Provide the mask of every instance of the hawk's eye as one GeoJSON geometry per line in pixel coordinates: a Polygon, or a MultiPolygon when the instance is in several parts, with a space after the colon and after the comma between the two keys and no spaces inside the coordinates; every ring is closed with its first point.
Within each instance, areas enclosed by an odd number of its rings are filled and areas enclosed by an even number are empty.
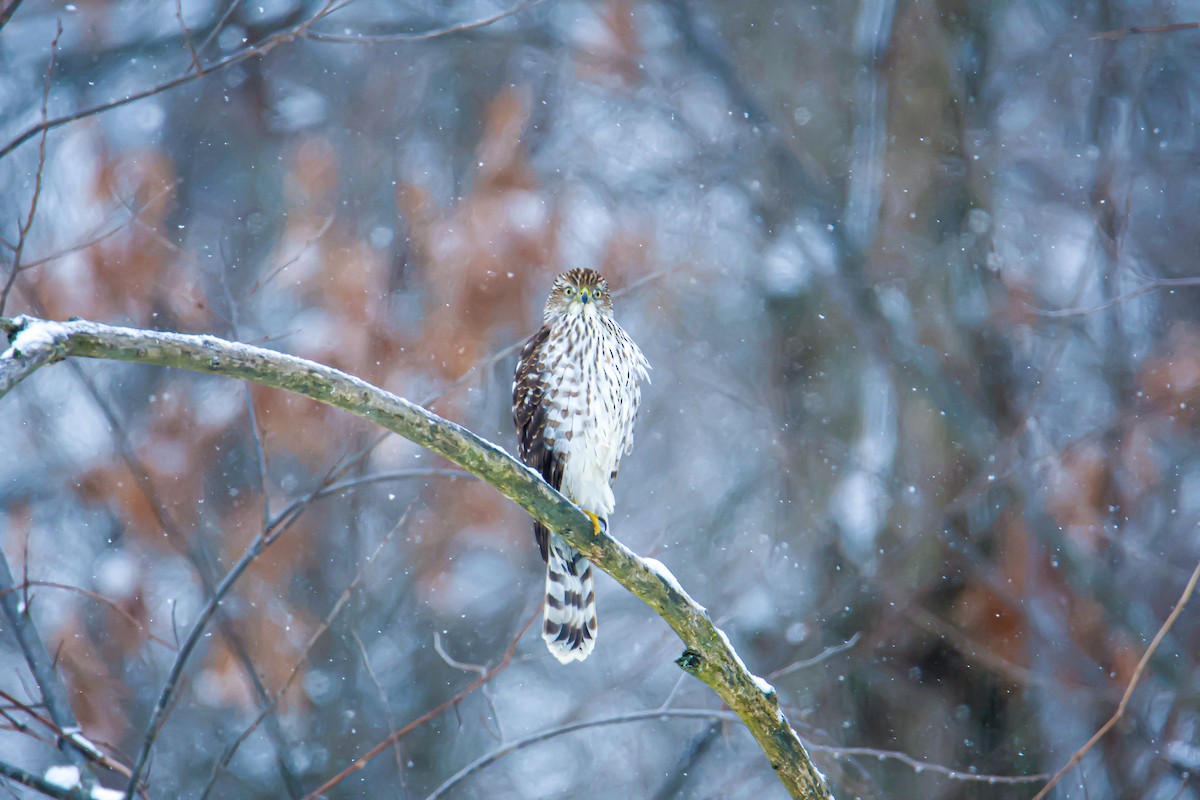
{"type": "Polygon", "coordinates": [[[601,288],[597,288],[592,291],[593,297],[599,298],[603,295],[603,291],[601,288]]]}

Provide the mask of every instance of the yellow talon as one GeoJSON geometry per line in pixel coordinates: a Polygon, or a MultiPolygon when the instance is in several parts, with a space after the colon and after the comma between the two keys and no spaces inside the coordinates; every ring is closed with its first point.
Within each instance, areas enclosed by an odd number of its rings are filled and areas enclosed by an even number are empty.
{"type": "Polygon", "coordinates": [[[589,511],[583,511],[590,519],[593,525],[593,535],[598,536],[602,529],[601,523],[597,515],[589,511]]]}

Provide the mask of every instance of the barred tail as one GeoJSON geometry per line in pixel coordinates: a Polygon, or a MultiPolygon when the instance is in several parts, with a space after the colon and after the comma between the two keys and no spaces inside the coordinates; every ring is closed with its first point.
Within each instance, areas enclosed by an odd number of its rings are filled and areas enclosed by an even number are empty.
{"type": "Polygon", "coordinates": [[[544,610],[543,637],[551,653],[563,664],[576,660],[583,661],[593,649],[597,628],[593,571],[592,564],[557,535],[550,535],[547,557],[546,594],[544,610]]]}

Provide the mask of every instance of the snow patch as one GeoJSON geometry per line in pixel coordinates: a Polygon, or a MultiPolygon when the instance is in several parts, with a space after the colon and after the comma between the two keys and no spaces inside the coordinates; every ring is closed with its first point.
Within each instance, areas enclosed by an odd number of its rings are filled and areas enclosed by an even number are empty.
{"type": "Polygon", "coordinates": [[[681,595],[687,596],[686,592],[670,570],[661,562],[653,558],[642,559],[645,566],[668,585],[672,589],[681,595]]]}
{"type": "Polygon", "coordinates": [[[715,628],[716,632],[740,669],[745,673],[749,675],[756,686],[764,695],[771,695],[776,694],[776,690],[770,683],[754,674],[748,669],[733,646],[725,633],[721,629],[715,628]]]}
{"type": "Polygon", "coordinates": [[[776,694],[776,691],[772,684],[757,675],[751,674],[751,677],[756,686],[763,694],[768,696],[776,694]]]}
{"type": "Polygon", "coordinates": [[[44,774],[44,779],[49,783],[59,788],[66,790],[70,790],[79,786],[81,778],[81,774],[78,767],[71,765],[58,765],[49,767],[44,774]]]}
{"type": "Polygon", "coordinates": [[[716,632],[740,669],[744,672],[751,674],[737,652],[733,647],[726,634],[720,628],[714,628],[716,632]]]}
{"type": "Polygon", "coordinates": [[[93,743],[86,737],[82,733],[81,729],[77,727],[69,728],[63,730],[63,736],[86,754],[97,760],[105,758],[105,754],[93,743]]]}
{"type": "MultiPolygon", "coordinates": [[[[44,347],[53,347],[57,339],[64,338],[66,334],[65,327],[58,323],[41,321],[37,321],[29,324],[19,332],[9,348],[0,355],[0,359],[15,358],[18,353],[22,353],[44,347]]],[[[21,320],[19,318],[15,321],[19,324],[21,320]]]]}
{"type": "Polygon", "coordinates": [[[124,790],[111,789],[102,787],[94,787],[90,795],[91,800],[123,800],[125,796],[124,790]]]}

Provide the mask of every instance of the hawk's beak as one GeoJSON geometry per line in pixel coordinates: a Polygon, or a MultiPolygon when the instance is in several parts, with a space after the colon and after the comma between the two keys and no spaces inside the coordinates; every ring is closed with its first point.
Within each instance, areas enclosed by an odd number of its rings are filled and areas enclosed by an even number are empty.
{"type": "Polygon", "coordinates": [[[580,301],[584,304],[590,303],[591,296],[590,291],[585,288],[580,290],[580,301]]]}

